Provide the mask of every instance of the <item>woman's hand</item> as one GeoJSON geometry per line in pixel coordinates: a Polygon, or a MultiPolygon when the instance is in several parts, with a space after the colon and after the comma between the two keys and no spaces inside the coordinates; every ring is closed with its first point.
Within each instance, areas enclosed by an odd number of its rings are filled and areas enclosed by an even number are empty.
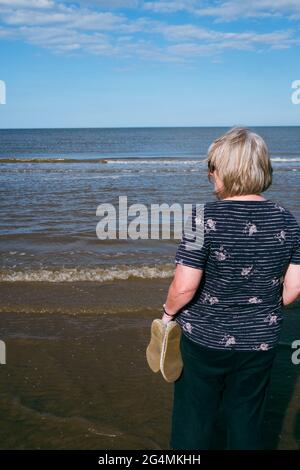
{"type": "Polygon", "coordinates": [[[175,318],[175,314],[173,317],[169,316],[164,313],[162,317],[162,320],[165,325],[167,325],[167,323],[173,319],[174,316],[175,318]]]}

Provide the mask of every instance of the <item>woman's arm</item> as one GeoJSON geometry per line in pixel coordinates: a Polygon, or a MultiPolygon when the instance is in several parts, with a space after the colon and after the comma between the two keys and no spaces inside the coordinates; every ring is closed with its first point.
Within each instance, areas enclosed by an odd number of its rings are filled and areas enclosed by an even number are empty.
{"type": "MultiPolygon", "coordinates": [[[[167,299],[165,303],[165,309],[170,315],[174,315],[185,305],[193,298],[196,292],[201,280],[203,274],[203,270],[201,269],[194,268],[180,264],[177,264],[176,267],[175,274],[168,291],[167,299]]],[[[164,315],[163,319],[168,320],[173,318],[164,315]]]]}
{"type": "Polygon", "coordinates": [[[283,301],[283,305],[286,306],[290,304],[299,298],[300,294],[300,264],[289,264],[284,279],[283,293],[282,295],[283,301]]]}

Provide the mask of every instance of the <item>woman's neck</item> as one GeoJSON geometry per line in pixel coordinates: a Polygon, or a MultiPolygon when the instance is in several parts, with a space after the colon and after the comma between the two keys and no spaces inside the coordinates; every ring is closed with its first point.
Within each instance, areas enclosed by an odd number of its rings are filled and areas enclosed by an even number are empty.
{"type": "Polygon", "coordinates": [[[229,197],[222,199],[225,200],[266,200],[264,197],[259,194],[251,194],[247,195],[242,195],[229,197]]]}

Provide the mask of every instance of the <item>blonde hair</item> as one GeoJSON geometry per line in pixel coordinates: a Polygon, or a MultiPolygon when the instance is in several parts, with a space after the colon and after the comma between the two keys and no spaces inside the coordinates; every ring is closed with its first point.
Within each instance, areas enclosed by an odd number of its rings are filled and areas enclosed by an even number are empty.
{"type": "Polygon", "coordinates": [[[266,190],[272,183],[272,175],[273,171],[267,146],[262,137],[246,128],[235,127],[230,130],[215,140],[208,149],[208,155],[206,159],[208,165],[209,177],[211,172],[215,171],[221,180],[223,187],[219,190],[214,192],[218,198],[223,198],[238,195],[253,194],[257,194],[266,190]]]}

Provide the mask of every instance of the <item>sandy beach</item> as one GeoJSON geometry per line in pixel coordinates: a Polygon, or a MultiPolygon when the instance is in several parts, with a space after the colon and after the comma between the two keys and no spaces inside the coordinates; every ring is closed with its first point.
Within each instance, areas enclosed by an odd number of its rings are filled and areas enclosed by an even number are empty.
{"type": "MultiPolygon", "coordinates": [[[[160,306],[164,298],[169,280],[150,281],[133,280],[99,285],[95,283],[14,283],[13,290],[10,283],[1,283],[2,312],[0,318],[0,332],[7,345],[7,364],[0,367],[0,409],[2,425],[0,431],[0,449],[7,449],[169,449],[169,439],[173,386],[164,381],[160,373],[154,374],[148,367],[145,356],[145,350],[149,340],[150,327],[152,319],[160,316],[160,306]]],[[[286,324],[273,373],[272,387],[265,422],[267,448],[300,449],[299,414],[300,383],[299,378],[299,366],[292,365],[290,342],[300,309],[296,306],[287,310],[286,324]]],[[[224,447],[224,426],[221,413],[212,448],[224,447]]]]}

